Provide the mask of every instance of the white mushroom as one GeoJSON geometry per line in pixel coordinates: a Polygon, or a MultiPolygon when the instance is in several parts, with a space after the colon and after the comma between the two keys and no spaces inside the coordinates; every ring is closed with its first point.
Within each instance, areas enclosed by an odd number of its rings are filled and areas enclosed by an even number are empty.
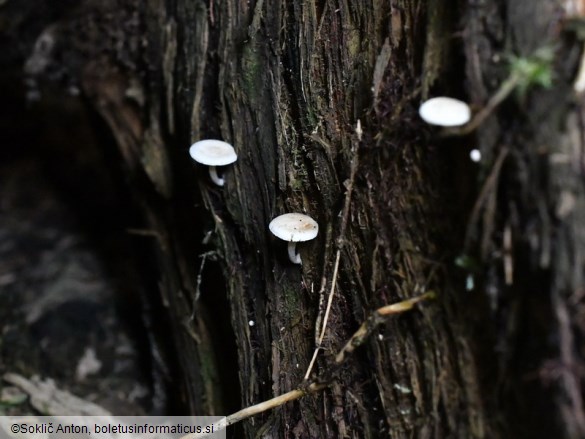
{"type": "Polygon", "coordinates": [[[476,149],[472,149],[469,154],[470,158],[473,162],[479,162],[481,159],[481,154],[480,150],[476,149]]]}
{"type": "Polygon", "coordinates": [[[429,124],[450,127],[460,126],[466,124],[471,119],[471,112],[470,108],[466,103],[456,99],[447,97],[437,97],[428,100],[421,105],[419,109],[419,114],[422,119],[429,124]]]}
{"type": "Polygon", "coordinates": [[[289,242],[288,247],[288,253],[290,261],[296,264],[301,264],[301,257],[296,251],[296,243],[314,239],[318,233],[318,223],[310,217],[306,215],[298,213],[287,213],[274,218],[269,225],[269,229],[276,237],[289,242]]]}
{"type": "Polygon", "coordinates": [[[237,160],[237,155],[233,147],[224,141],[208,139],[196,142],[190,148],[189,152],[192,158],[198,163],[209,166],[209,174],[214,183],[220,186],[224,186],[224,179],[218,176],[216,167],[231,164],[237,160]]]}

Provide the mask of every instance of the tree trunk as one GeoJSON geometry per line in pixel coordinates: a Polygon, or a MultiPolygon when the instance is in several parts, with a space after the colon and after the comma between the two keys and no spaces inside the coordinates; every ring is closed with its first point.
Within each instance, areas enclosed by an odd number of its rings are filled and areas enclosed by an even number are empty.
{"type": "Polygon", "coordinates": [[[477,234],[477,252],[484,264],[485,292],[490,296],[492,323],[496,330],[497,365],[494,371],[502,398],[501,410],[505,413],[509,429],[518,437],[585,437],[582,372],[583,350],[583,241],[583,100],[576,76],[582,50],[581,22],[585,14],[583,2],[555,2],[540,0],[529,3],[511,2],[498,6],[496,2],[486,2],[467,9],[465,48],[470,99],[476,103],[484,102],[495,89],[494,77],[501,80],[509,71],[527,60],[552,58],[539,64],[538,69],[552,71],[552,84],[546,87],[533,87],[523,94],[522,86],[477,133],[477,141],[483,155],[493,162],[498,155],[506,159],[482,213],[480,224],[468,224],[477,234]],[[538,420],[534,420],[534,413],[547,414],[538,420]]]}
{"type": "Polygon", "coordinates": [[[243,422],[242,437],[582,437],[585,433],[581,383],[583,259],[585,240],[580,225],[585,209],[582,181],[582,109],[571,86],[580,55],[578,18],[572,31],[566,26],[570,1],[460,1],[457,5],[441,0],[267,2],[110,0],[103,2],[86,2],[46,25],[25,66],[31,79],[58,78],[79,89],[109,125],[126,166],[129,183],[143,215],[158,273],[154,276],[158,297],[145,297],[152,313],[162,312],[168,320],[173,339],[153,341],[180,364],[176,397],[195,414],[227,414],[303,386],[331,289],[334,293],[326,332],[310,381],[328,383],[326,389],[243,422]],[[484,106],[509,74],[511,55],[527,61],[545,45],[555,54],[554,61],[539,67],[553,69],[554,84],[547,88],[529,85],[522,97],[512,95],[470,136],[449,138],[420,120],[416,111],[422,100],[434,95],[467,96],[476,110],[484,106]],[[375,309],[431,291],[438,297],[383,325],[339,368],[334,366],[334,356],[375,309]],[[304,212],[319,222],[317,239],[298,245],[303,265],[290,264],[285,245],[267,230],[272,218],[286,212],[304,212]],[[206,167],[192,163],[187,149],[194,140],[218,138],[235,145],[238,162],[223,169],[226,184],[219,188],[210,181],[206,167]],[[468,161],[470,149],[481,150],[481,165],[468,161]],[[468,261],[461,270],[453,261],[468,261]]]}

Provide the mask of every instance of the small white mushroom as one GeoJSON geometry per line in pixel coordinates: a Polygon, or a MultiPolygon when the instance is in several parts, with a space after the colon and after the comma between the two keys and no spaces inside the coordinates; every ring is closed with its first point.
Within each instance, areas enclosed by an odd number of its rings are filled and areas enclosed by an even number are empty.
{"type": "Polygon", "coordinates": [[[452,127],[464,125],[471,119],[471,112],[470,108],[466,103],[456,99],[447,97],[436,97],[426,101],[419,107],[419,114],[422,119],[429,124],[447,127],[452,127]]]}
{"type": "Polygon", "coordinates": [[[213,182],[219,186],[224,186],[224,179],[218,176],[216,166],[224,166],[233,163],[237,160],[237,155],[233,147],[229,143],[222,141],[209,139],[196,142],[190,148],[189,152],[193,160],[201,164],[209,166],[209,173],[213,182]]]}
{"type": "Polygon", "coordinates": [[[476,149],[472,149],[469,154],[470,158],[472,161],[477,163],[477,162],[481,161],[481,154],[480,150],[476,149]]]}
{"type": "Polygon", "coordinates": [[[289,242],[288,247],[288,254],[291,262],[297,264],[301,264],[301,257],[296,251],[296,243],[314,239],[318,233],[318,223],[310,217],[306,215],[298,213],[287,213],[274,218],[269,225],[269,229],[276,237],[289,242]]]}

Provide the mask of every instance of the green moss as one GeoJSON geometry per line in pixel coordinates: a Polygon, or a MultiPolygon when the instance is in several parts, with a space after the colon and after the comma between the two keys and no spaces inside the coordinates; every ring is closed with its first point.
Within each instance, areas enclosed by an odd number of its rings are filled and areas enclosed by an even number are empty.
{"type": "Polygon", "coordinates": [[[303,181],[298,179],[294,179],[290,181],[290,186],[293,191],[302,191],[305,185],[303,181]]]}
{"type": "Polygon", "coordinates": [[[300,296],[300,291],[292,288],[288,289],[285,289],[284,300],[285,310],[284,308],[284,313],[286,317],[286,320],[290,321],[291,319],[298,318],[298,310],[301,309],[300,296]]]}
{"type": "Polygon", "coordinates": [[[302,150],[302,146],[299,143],[299,139],[293,128],[291,134],[292,134],[289,145],[290,149],[291,159],[289,163],[293,168],[293,178],[290,179],[289,186],[293,191],[302,191],[307,188],[308,178],[308,172],[304,163],[304,159],[306,156],[306,152],[302,150]]]}
{"type": "Polygon", "coordinates": [[[317,117],[318,112],[310,106],[307,106],[307,108],[305,108],[305,111],[307,126],[313,128],[317,126],[319,122],[319,120],[318,115],[317,117]]]}
{"type": "Polygon", "coordinates": [[[258,93],[261,78],[262,62],[259,56],[259,53],[253,40],[248,42],[244,47],[241,60],[242,65],[243,81],[244,89],[246,94],[251,101],[258,93]]]}
{"type": "Polygon", "coordinates": [[[361,50],[361,43],[360,32],[358,29],[354,29],[349,32],[349,37],[347,41],[347,45],[350,56],[353,58],[360,54],[361,50]]]}

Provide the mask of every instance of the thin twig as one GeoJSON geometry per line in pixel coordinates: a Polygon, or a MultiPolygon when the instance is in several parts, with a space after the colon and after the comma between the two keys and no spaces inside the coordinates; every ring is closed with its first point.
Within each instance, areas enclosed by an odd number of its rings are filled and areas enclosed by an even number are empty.
{"type": "Polygon", "coordinates": [[[514,274],[513,245],[512,234],[512,230],[511,226],[509,222],[507,222],[504,229],[503,238],[503,259],[505,279],[505,284],[509,286],[513,284],[514,274]]]}
{"type": "Polygon", "coordinates": [[[318,342],[317,346],[314,351],[310,362],[306,372],[304,378],[305,381],[309,379],[310,374],[313,368],[320,349],[320,345],[318,342]]]}
{"type": "Polygon", "coordinates": [[[280,406],[286,403],[300,398],[309,394],[315,393],[328,387],[330,383],[312,383],[305,388],[292,390],[284,394],[258,404],[245,408],[226,417],[225,425],[226,427],[248,418],[280,406]]]}
{"type": "Polygon", "coordinates": [[[320,346],[323,340],[326,330],[329,316],[334,294],[337,279],[341,253],[339,248],[336,253],[336,257],[333,274],[332,283],[328,299],[326,310],[323,321],[323,325],[320,333],[318,341],[318,345],[320,346]]]}
{"type": "Polygon", "coordinates": [[[441,136],[461,136],[466,135],[477,129],[492,112],[496,109],[499,104],[507,98],[520,82],[521,76],[515,73],[511,73],[508,77],[502,84],[498,90],[490,99],[482,110],[477,113],[469,123],[459,128],[452,128],[446,129],[442,132],[441,136]]]}
{"type": "Polygon", "coordinates": [[[576,93],[581,94],[585,89],[585,50],[582,49],[582,53],[578,72],[573,83],[573,88],[576,93]]]}
{"type": "Polygon", "coordinates": [[[207,258],[214,255],[216,251],[212,250],[199,255],[201,257],[201,261],[196,281],[195,291],[193,296],[192,311],[190,318],[191,321],[194,320],[196,311],[196,304],[200,297],[201,292],[200,288],[202,281],[203,272],[207,258]]]}
{"type": "Polygon", "coordinates": [[[473,207],[468,224],[465,239],[465,248],[468,249],[471,241],[471,234],[474,226],[477,224],[481,210],[484,205],[487,198],[490,194],[497,182],[502,165],[510,150],[504,147],[500,151],[491,171],[485,182],[473,207]]]}
{"type": "Polygon", "coordinates": [[[187,434],[179,439],[201,439],[211,437],[215,437],[215,435],[229,426],[246,419],[266,411],[280,406],[288,402],[293,401],[309,394],[315,393],[327,387],[330,383],[319,384],[313,383],[303,389],[296,389],[279,396],[245,408],[226,417],[221,418],[218,422],[213,422],[213,433],[195,433],[187,434]]]}
{"type": "Polygon", "coordinates": [[[335,291],[339,268],[341,253],[344,243],[344,238],[347,226],[351,201],[351,197],[359,163],[359,144],[362,138],[363,133],[361,122],[358,118],[355,130],[357,141],[353,141],[352,152],[353,155],[351,160],[349,181],[346,187],[346,192],[342,214],[342,220],[338,239],[337,240],[337,248],[335,261],[332,280],[324,316],[321,329],[313,355],[304,377],[305,380],[308,380],[315,363],[317,356],[322,344],[326,331],[331,308],[335,291]]]}
{"type": "Polygon", "coordinates": [[[422,301],[432,299],[436,297],[434,292],[430,291],[426,293],[411,299],[379,308],[373,312],[353,335],[337,355],[335,360],[337,364],[342,364],[345,360],[347,355],[352,353],[358,347],[362,345],[365,339],[369,337],[374,330],[382,323],[384,322],[386,317],[413,309],[414,305],[422,301]]]}
{"type": "MultiPolygon", "coordinates": [[[[432,299],[436,296],[434,292],[428,292],[419,296],[396,303],[384,306],[375,310],[352,336],[335,357],[335,362],[327,375],[332,377],[335,371],[346,361],[348,357],[357,347],[361,346],[368,337],[374,330],[390,316],[411,310],[419,302],[432,299]]],[[[224,429],[228,426],[271,409],[278,407],[286,403],[317,392],[329,387],[332,383],[332,378],[325,382],[314,382],[273,398],[245,408],[228,416],[223,418],[218,422],[214,424],[214,432],[216,433],[224,429]]],[[[211,434],[199,434],[196,433],[183,436],[181,439],[200,439],[211,436],[211,434]]]]}

